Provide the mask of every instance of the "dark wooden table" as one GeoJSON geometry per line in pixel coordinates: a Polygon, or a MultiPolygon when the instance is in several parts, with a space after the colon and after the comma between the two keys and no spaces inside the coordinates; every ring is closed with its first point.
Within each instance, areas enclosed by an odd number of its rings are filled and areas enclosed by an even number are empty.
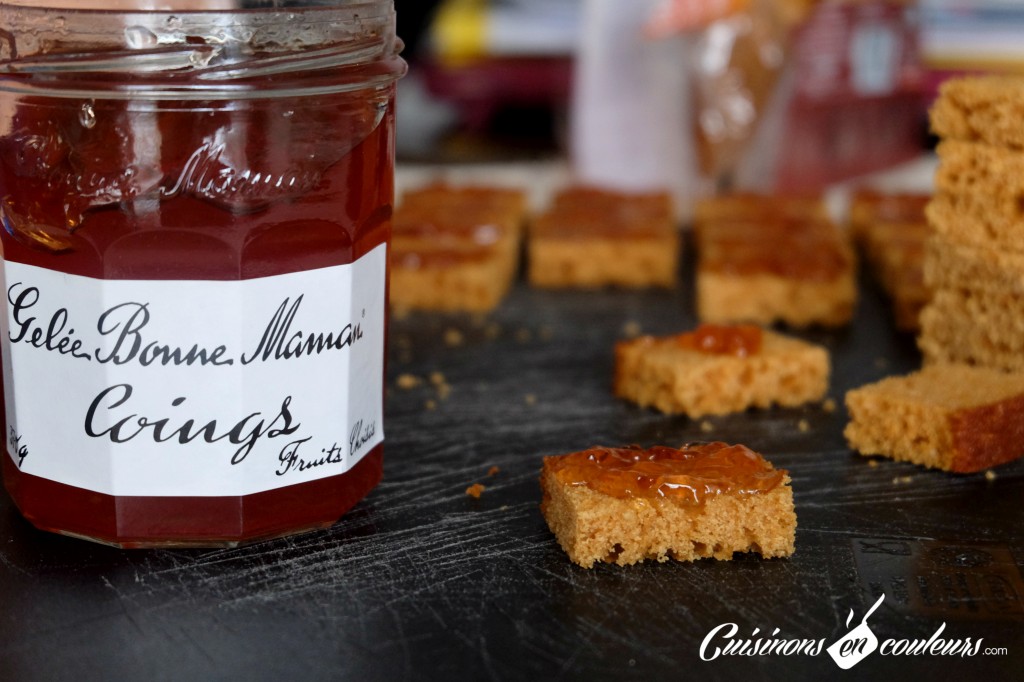
{"type": "Polygon", "coordinates": [[[35,531],[0,492],[0,680],[283,680],[818,679],[839,671],[829,655],[724,656],[701,661],[701,642],[717,626],[734,622],[743,638],[810,639],[830,645],[856,624],[883,591],[887,597],[868,622],[878,640],[929,639],[944,622],[943,639],[983,639],[977,656],[869,656],[846,675],[863,679],[900,675],[1001,679],[1024,678],[1024,510],[1024,465],[1018,462],[986,475],[957,476],[856,456],[845,446],[843,396],[848,389],[919,365],[913,338],[893,332],[884,299],[866,282],[855,322],[848,330],[799,333],[832,351],[834,412],[818,404],[699,420],[661,415],[615,400],[609,393],[613,343],[634,323],[650,334],[678,332],[694,323],[690,282],[675,292],[540,293],[521,286],[488,319],[415,315],[393,322],[386,421],[385,481],[331,530],[234,549],[214,550],[122,551],[35,531]],[[578,568],[558,548],[538,511],[541,457],[597,444],[672,444],[711,439],[746,443],[791,472],[798,516],[797,553],[789,560],[734,560],[578,568]],[[395,387],[402,373],[425,379],[416,389],[395,387]],[[451,391],[445,398],[428,377],[440,372],[451,391]],[[464,494],[474,481],[487,486],[479,500],[464,494]]]}

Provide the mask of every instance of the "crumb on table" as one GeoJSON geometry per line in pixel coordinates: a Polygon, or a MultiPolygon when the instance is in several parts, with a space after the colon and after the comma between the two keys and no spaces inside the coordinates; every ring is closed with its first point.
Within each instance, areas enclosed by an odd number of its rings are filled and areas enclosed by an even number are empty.
{"type": "Polygon", "coordinates": [[[466,489],[465,494],[475,499],[479,499],[485,490],[485,486],[479,483],[474,483],[466,489]]]}
{"type": "Polygon", "coordinates": [[[412,374],[404,373],[399,376],[396,381],[397,387],[404,390],[410,390],[419,386],[422,382],[420,378],[412,374]]]}
{"type": "Polygon", "coordinates": [[[457,347],[462,345],[464,341],[464,335],[460,330],[453,328],[449,328],[445,330],[443,338],[445,345],[449,347],[457,347]]]}

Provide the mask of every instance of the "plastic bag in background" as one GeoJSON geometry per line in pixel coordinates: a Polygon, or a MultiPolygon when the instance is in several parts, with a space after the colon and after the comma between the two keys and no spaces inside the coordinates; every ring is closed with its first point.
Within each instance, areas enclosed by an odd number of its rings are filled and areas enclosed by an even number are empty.
{"type": "Polygon", "coordinates": [[[921,154],[924,113],[913,4],[908,0],[646,0],[627,4],[610,0],[586,0],[582,44],[578,57],[571,134],[573,168],[580,180],[627,189],[670,188],[686,215],[694,200],[712,189],[796,192],[816,192],[835,182],[892,166],[921,154]]]}
{"type": "Polygon", "coordinates": [[[680,213],[689,216],[694,199],[706,193],[706,184],[699,174],[696,145],[692,130],[693,107],[687,54],[694,39],[688,35],[655,40],[645,34],[645,25],[662,0],[585,0],[580,44],[576,62],[570,126],[570,153],[574,177],[580,182],[629,191],[666,189],[672,192],[680,213]]]}
{"type": "Polygon", "coordinates": [[[692,54],[697,130],[703,170],[719,189],[791,192],[816,192],[835,182],[883,169],[918,156],[922,151],[925,110],[913,3],[905,0],[734,0],[734,13],[710,22],[698,35],[692,54]]]}
{"type": "MultiPolygon", "coordinates": [[[[775,0],[752,0],[748,3],[732,0],[729,14],[711,20],[697,36],[691,54],[690,68],[693,73],[694,103],[696,107],[695,130],[702,172],[721,189],[735,185],[735,176],[757,130],[778,127],[778,103],[772,110],[776,115],[769,121],[766,115],[771,100],[781,100],[787,91],[779,87],[787,60],[790,33],[794,24],[803,18],[802,14],[775,0]]],[[[771,156],[778,152],[774,149],[767,152],[771,156]]],[[[712,4],[723,0],[709,0],[712,4]]]]}

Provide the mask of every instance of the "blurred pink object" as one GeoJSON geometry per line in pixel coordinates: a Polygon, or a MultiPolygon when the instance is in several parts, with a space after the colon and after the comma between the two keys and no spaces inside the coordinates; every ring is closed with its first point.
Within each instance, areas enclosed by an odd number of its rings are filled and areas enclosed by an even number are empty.
{"type": "Polygon", "coordinates": [[[814,190],[845,179],[888,168],[921,155],[924,149],[927,97],[919,51],[915,9],[895,0],[874,0],[850,4],[822,4],[796,34],[790,97],[781,138],[782,149],[773,173],[776,188],[791,191],[814,190]]]}

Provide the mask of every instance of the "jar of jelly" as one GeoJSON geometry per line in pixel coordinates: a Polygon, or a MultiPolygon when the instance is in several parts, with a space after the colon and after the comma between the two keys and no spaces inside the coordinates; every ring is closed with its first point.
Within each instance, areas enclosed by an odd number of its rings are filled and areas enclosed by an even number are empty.
{"type": "Polygon", "coordinates": [[[49,2],[21,2],[0,2],[0,266],[7,310],[1,315],[6,453],[2,456],[5,487],[22,514],[39,528],[123,547],[222,546],[329,526],[378,484],[382,469],[384,356],[387,324],[387,256],[393,195],[395,82],[404,73],[392,0],[253,2],[49,2]]]}

